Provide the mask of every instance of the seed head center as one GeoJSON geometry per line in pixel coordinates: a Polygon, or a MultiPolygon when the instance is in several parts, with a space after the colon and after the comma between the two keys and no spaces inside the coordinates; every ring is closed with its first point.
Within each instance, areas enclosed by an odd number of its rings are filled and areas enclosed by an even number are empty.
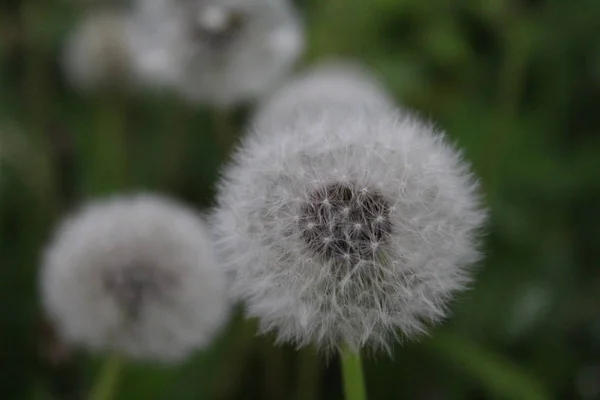
{"type": "Polygon", "coordinates": [[[115,269],[108,271],[103,277],[103,282],[105,290],[112,296],[127,316],[134,319],[139,316],[145,303],[149,301],[160,300],[164,298],[165,294],[175,283],[175,277],[167,271],[140,264],[141,265],[132,265],[125,268],[115,269]]]}
{"type": "Polygon", "coordinates": [[[391,208],[387,199],[377,190],[361,187],[346,183],[332,183],[317,189],[309,193],[305,202],[301,207],[299,215],[304,224],[301,233],[306,246],[313,254],[329,261],[355,264],[363,260],[373,259],[383,243],[388,239],[392,232],[390,217],[391,208]]]}

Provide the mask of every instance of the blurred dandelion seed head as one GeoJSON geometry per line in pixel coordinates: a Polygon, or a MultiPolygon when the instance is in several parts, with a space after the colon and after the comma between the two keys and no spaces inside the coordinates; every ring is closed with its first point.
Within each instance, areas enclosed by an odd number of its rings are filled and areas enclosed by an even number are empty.
{"type": "Polygon", "coordinates": [[[42,293],[46,309],[61,335],[70,343],[102,351],[118,351],[134,357],[172,361],[185,357],[193,350],[208,343],[227,315],[227,304],[224,292],[225,278],[217,266],[208,234],[201,220],[192,212],[165,198],[148,195],[119,197],[90,204],[65,222],[49,245],[45,254],[41,277],[42,293]]]}
{"type": "Polygon", "coordinates": [[[130,10],[109,9],[92,14],[75,29],[66,47],[64,63],[67,75],[76,87],[90,90],[107,84],[124,85],[174,90],[190,102],[215,104],[220,107],[227,107],[262,96],[281,80],[289,71],[302,52],[304,43],[303,29],[292,5],[285,1],[261,0],[179,0],[135,0],[130,10]]]}
{"type": "Polygon", "coordinates": [[[105,288],[109,295],[113,297],[119,305],[129,317],[133,319],[138,318],[145,302],[163,298],[167,295],[169,291],[176,290],[178,276],[171,271],[157,269],[150,265],[146,264],[132,264],[106,271],[101,278],[105,288]]]}
{"type": "Polygon", "coordinates": [[[182,15],[180,20],[182,25],[184,50],[179,88],[183,96],[193,102],[210,103],[223,107],[228,107],[237,103],[251,100],[266,93],[287,74],[303,49],[304,41],[302,27],[294,9],[287,1],[257,0],[205,0],[199,1],[183,2],[181,9],[182,15]]]}
{"type": "Polygon", "coordinates": [[[71,33],[65,46],[63,57],[63,64],[67,77],[76,88],[83,90],[92,90],[107,86],[122,86],[132,76],[133,60],[129,38],[132,31],[131,19],[125,14],[117,9],[103,9],[94,12],[85,17],[71,33]]]}
{"type": "Polygon", "coordinates": [[[260,131],[263,124],[272,130],[275,125],[279,124],[284,127],[289,124],[290,119],[310,117],[314,115],[320,115],[319,110],[327,108],[330,114],[339,108],[341,113],[348,115],[351,109],[356,109],[360,112],[367,110],[374,113],[391,112],[397,108],[394,102],[377,79],[363,67],[353,62],[341,59],[335,60],[323,61],[285,83],[282,87],[265,100],[254,117],[252,123],[260,131]]]}

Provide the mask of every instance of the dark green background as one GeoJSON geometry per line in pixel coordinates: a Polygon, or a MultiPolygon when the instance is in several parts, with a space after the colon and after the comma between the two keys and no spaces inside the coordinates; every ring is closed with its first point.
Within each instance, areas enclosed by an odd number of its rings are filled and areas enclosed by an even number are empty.
{"type": "MultiPolygon", "coordinates": [[[[453,302],[454,317],[419,342],[397,346],[393,359],[379,355],[366,356],[367,385],[371,399],[600,399],[600,135],[600,2],[596,0],[465,0],[313,0],[297,3],[308,25],[308,50],[302,66],[322,57],[341,55],[356,58],[369,65],[401,103],[438,122],[465,151],[481,180],[492,215],[485,243],[486,260],[482,262],[474,288],[453,302]]],[[[65,350],[44,325],[36,293],[36,273],[44,244],[60,216],[87,198],[136,189],[159,190],[203,209],[210,206],[219,167],[226,158],[232,141],[227,132],[239,132],[253,107],[248,104],[224,116],[208,108],[188,107],[169,95],[80,96],[66,85],[56,58],[65,34],[75,23],[83,1],[3,0],[0,10],[0,138],[3,163],[0,179],[0,399],[74,399],[83,397],[93,380],[99,359],[65,350]]],[[[177,368],[130,364],[120,382],[118,399],[341,399],[339,372],[335,357],[328,361],[310,352],[272,346],[272,338],[253,337],[254,325],[243,323],[238,314],[213,347],[177,368]]]]}

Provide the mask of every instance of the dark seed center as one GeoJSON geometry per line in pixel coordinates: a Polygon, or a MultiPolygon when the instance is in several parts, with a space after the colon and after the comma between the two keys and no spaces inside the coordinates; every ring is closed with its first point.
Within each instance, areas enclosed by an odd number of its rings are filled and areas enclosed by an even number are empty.
{"type": "Polygon", "coordinates": [[[301,206],[300,215],[300,221],[303,239],[310,250],[316,255],[321,256],[328,261],[332,261],[356,264],[362,260],[368,260],[374,258],[381,245],[385,243],[392,231],[392,226],[390,220],[390,206],[388,201],[379,191],[367,188],[362,188],[344,183],[333,183],[318,189],[310,193],[306,203],[301,206]]]}
{"type": "Polygon", "coordinates": [[[231,12],[227,17],[225,25],[219,29],[210,29],[198,24],[194,24],[192,34],[194,38],[208,45],[208,47],[215,50],[219,50],[223,49],[237,38],[243,28],[244,18],[240,13],[231,12]]]}
{"type": "Polygon", "coordinates": [[[153,300],[159,300],[163,298],[166,291],[175,284],[174,276],[166,271],[141,265],[134,265],[126,268],[111,271],[105,275],[103,281],[105,289],[112,295],[127,315],[131,318],[137,318],[141,312],[146,302],[153,300]]]}

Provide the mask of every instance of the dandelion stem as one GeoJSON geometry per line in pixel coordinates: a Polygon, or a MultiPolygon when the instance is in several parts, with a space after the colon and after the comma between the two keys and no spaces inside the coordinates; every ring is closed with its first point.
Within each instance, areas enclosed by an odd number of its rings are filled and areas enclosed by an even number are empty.
{"type": "Polygon", "coordinates": [[[361,358],[359,353],[356,353],[346,346],[343,346],[340,353],[343,377],[345,398],[347,400],[366,400],[366,392],[363,372],[361,358]]]}
{"type": "Polygon", "coordinates": [[[90,393],[89,400],[110,400],[114,395],[118,380],[118,378],[123,366],[121,359],[117,356],[110,356],[104,361],[99,375],[95,385],[90,393]]]}

